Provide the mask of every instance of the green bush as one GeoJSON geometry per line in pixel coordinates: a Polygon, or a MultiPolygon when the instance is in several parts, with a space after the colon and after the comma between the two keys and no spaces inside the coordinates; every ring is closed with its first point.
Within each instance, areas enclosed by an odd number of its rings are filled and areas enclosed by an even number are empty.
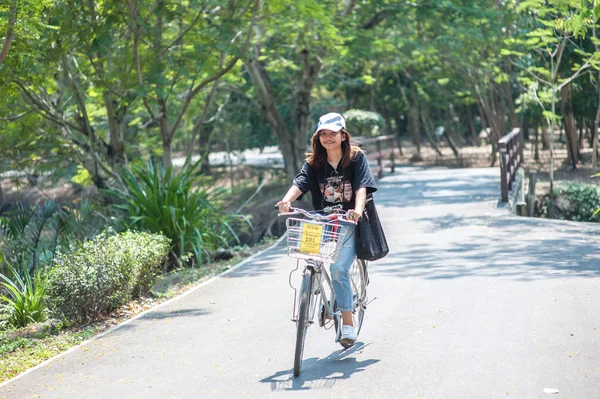
{"type": "Polygon", "coordinates": [[[209,252],[223,246],[228,246],[232,239],[238,239],[229,223],[240,218],[236,216],[227,216],[223,214],[219,199],[224,190],[214,189],[212,181],[209,177],[199,175],[200,160],[192,165],[188,164],[176,174],[170,166],[166,171],[161,164],[154,163],[150,160],[145,168],[133,168],[133,173],[123,173],[123,179],[127,186],[125,190],[117,190],[107,192],[126,204],[115,205],[117,210],[124,212],[123,222],[125,228],[161,233],[171,240],[171,254],[180,265],[187,254],[193,253],[200,265],[204,259],[209,259],[209,252]]]}
{"type": "Polygon", "coordinates": [[[44,270],[39,267],[32,278],[28,270],[17,271],[12,265],[8,264],[8,268],[11,276],[5,275],[0,273],[0,284],[7,293],[0,296],[0,325],[7,323],[15,327],[24,327],[30,323],[43,322],[46,318],[46,290],[48,278],[44,270]]]}
{"type": "MultiPolygon", "coordinates": [[[[600,197],[598,191],[598,187],[594,185],[574,184],[565,187],[561,187],[554,190],[553,197],[548,199],[548,209],[554,208],[556,213],[560,219],[578,221],[584,221],[589,222],[598,221],[596,210],[600,201],[600,197]],[[561,198],[565,200],[566,204],[561,204],[560,201],[561,198]]],[[[549,214],[554,212],[548,211],[549,214]]]]}
{"type": "Polygon", "coordinates": [[[350,129],[350,133],[360,136],[369,137],[373,137],[381,135],[385,126],[385,120],[379,113],[375,112],[355,109],[352,109],[345,112],[344,116],[350,129]]]}
{"type": "MultiPolygon", "coordinates": [[[[592,217],[594,218],[598,215],[600,214],[600,206],[599,208],[600,203],[599,201],[596,206],[595,212],[594,212],[592,217]]],[[[598,173],[592,176],[593,177],[600,177],[600,173],[598,173]]]]}
{"type": "Polygon", "coordinates": [[[49,300],[52,310],[70,320],[81,322],[91,320],[104,313],[112,311],[132,298],[148,290],[153,278],[159,270],[169,251],[169,239],[161,235],[135,232],[125,232],[118,235],[109,236],[102,234],[67,253],[58,255],[49,278],[48,287],[49,300]]]}

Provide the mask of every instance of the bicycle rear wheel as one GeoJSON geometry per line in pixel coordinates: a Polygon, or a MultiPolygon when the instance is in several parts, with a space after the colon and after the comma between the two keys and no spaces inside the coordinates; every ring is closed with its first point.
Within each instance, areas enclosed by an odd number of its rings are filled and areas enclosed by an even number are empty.
{"type": "MultiPolygon", "coordinates": [[[[349,275],[353,298],[353,309],[352,311],[353,325],[358,336],[361,330],[365,312],[367,299],[366,290],[367,281],[366,280],[366,262],[355,258],[349,270],[349,275]]],[[[334,321],[338,339],[341,333],[340,329],[341,327],[336,317],[334,321]]],[[[338,311],[337,302],[334,302],[333,308],[334,313],[338,311]]],[[[346,345],[340,341],[339,341],[342,346],[347,349],[354,345],[346,345]]]]}
{"type": "Polygon", "coordinates": [[[312,292],[312,288],[314,280],[314,275],[312,271],[306,268],[302,281],[300,291],[300,299],[297,324],[297,332],[295,352],[294,365],[293,372],[295,377],[299,376],[302,363],[303,352],[307,328],[310,322],[309,316],[312,292]]]}

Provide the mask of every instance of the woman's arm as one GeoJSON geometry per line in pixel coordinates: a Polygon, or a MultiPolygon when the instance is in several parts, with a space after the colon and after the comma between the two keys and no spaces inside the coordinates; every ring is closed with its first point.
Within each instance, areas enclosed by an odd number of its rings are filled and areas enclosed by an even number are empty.
{"type": "Polygon", "coordinates": [[[358,221],[363,213],[366,202],[367,191],[367,187],[362,187],[357,190],[355,194],[355,205],[354,209],[348,211],[355,221],[358,221]]]}
{"type": "Polygon", "coordinates": [[[277,203],[278,209],[279,207],[279,212],[288,212],[290,208],[292,202],[298,198],[302,193],[302,191],[296,186],[294,185],[290,187],[290,188],[282,200],[277,203]]]}

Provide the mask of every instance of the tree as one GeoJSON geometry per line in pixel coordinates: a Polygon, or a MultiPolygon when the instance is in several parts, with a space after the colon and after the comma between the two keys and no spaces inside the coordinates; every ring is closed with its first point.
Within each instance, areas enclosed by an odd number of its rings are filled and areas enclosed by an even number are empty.
{"type": "Polygon", "coordinates": [[[6,32],[3,43],[2,48],[0,51],[0,64],[1,66],[9,51],[11,46],[14,39],[14,33],[15,25],[17,17],[17,8],[15,4],[9,5],[8,14],[8,19],[6,28],[6,32]]]}
{"type": "Polygon", "coordinates": [[[209,2],[198,2],[193,14],[186,7],[167,5],[166,0],[162,0],[146,5],[154,8],[143,10],[132,0],[127,0],[130,14],[129,26],[133,34],[133,48],[136,73],[139,85],[138,89],[145,107],[152,120],[158,124],[162,140],[163,160],[163,167],[168,168],[171,164],[173,139],[189,109],[191,103],[201,91],[233,69],[248,47],[253,33],[256,16],[260,2],[255,0],[243,7],[237,7],[235,3],[230,3],[229,7],[211,6],[209,2]],[[238,27],[250,8],[251,16],[247,29],[243,33],[238,27]],[[179,102],[172,95],[174,91],[181,96],[182,100],[174,113],[169,111],[170,102],[179,102]],[[194,56],[199,49],[203,49],[205,58],[198,69],[194,56]],[[194,35],[200,39],[208,42],[194,41],[194,35]],[[152,43],[145,49],[140,49],[146,43],[152,43]],[[236,43],[229,47],[226,42],[236,43]]]}
{"type": "Polygon", "coordinates": [[[97,1],[56,0],[57,4],[48,15],[44,25],[49,27],[40,45],[40,68],[12,77],[11,82],[21,90],[30,106],[41,116],[57,126],[63,139],[72,145],[75,159],[88,170],[97,187],[106,188],[120,183],[119,169],[128,168],[128,155],[137,157],[140,151],[138,146],[127,146],[145,135],[158,131],[163,165],[170,165],[175,134],[194,123],[190,110],[197,111],[202,91],[238,65],[238,60],[249,44],[260,0],[249,0],[243,4],[232,2],[226,7],[199,0],[182,3],[168,3],[164,1],[130,0],[126,3],[97,1]]]}
{"type": "MultiPolygon", "coordinates": [[[[545,86],[549,92],[551,112],[546,112],[543,101],[537,102],[543,109],[549,126],[550,142],[550,182],[552,191],[554,178],[553,136],[555,130],[557,93],[567,86],[591,66],[594,55],[587,54],[579,48],[577,52],[582,60],[570,60],[573,64],[569,69],[572,74],[565,76],[560,74],[564,55],[568,44],[574,44],[569,33],[570,29],[563,23],[565,15],[569,16],[572,10],[567,3],[559,1],[551,1],[544,4],[534,0],[526,1],[519,5],[518,11],[536,16],[533,29],[526,34],[527,39],[515,39],[513,43],[521,47],[522,51],[514,50],[503,50],[503,54],[519,57],[511,62],[522,70],[524,74],[520,79],[523,84],[538,92],[545,86]],[[534,58],[533,54],[537,54],[538,58],[534,58]]],[[[577,163],[572,136],[569,140],[569,149],[574,167],[577,163]]],[[[538,95],[538,99],[542,96],[538,95]]]]}
{"type": "Polygon", "coordinates": [[[350,15],[357,2],[353,0],[348,0],[340,6],[338,2],[323,2],[312,0],[305,0],[291,4],[283,1],[274,1],[264,4],[262,21],[257,27],[257,35],[254,47],[244,61],[260,102],[263,116],[275,133],[284,159],[286,175],[291,180],[299,170],[304,162],[308,136],[311,126],[310,120],[311,116],[312,94],[325,60],[340,39],[338,26],[329,16],[333,9],[341,21],[350,15]],[[288,80],[293,75],[292,93],[278,91],[274,84],[274,79],[282,79],[287,75],[288,80]],[[282,115],[281,106],[290,100],[291,115],[288,120],[282,115]]]}
{"type": "Polygon", "coordinates": [[[19,64],[35,50],[35,40],[41,36],[44,30],[43,24],[41,23],[47,10],[52,6],[54,0],[41,0],[33,1],[11,0],[4,0],[0,7],[0,34],[3,39],[0,43],[0,72],[0,78],[10,74],[10,71],[18,70],[19,64]],[[4,63],[7,62],[8,66],[4,63]]]}
{"type": "Polygon", "coordinates": [[[590,63],[596,72],[596,82],[597,100],[598,102],[591,133],[593,150],[592,157],[592,168],[597,171],[598,137],[598,130],[600,123],[600,37],[598,37],[597,24],[600,17],[600,5],[597,0],[585,0],[587,1],[574,2],[572,6],[577,10],[570,17],[559,21],[562,26],[569,30],[574,32],[575,36],[582,37],[591,34],[590,39],[592,43],[595,56],[590,59],[590,63]]]}

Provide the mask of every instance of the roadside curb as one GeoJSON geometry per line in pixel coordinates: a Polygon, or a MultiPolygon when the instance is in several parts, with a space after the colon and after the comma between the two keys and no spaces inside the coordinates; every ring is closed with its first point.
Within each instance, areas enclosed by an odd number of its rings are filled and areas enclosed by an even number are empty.
{"type": "Polygon", "coordinates": [[[148,313],[155,311],[164,306],[181,299],[207,285],[222,278],[228,274],[240,268],[251,261],[278,246],[281,242],[285,240],[286,236],[285,234],[274,243],[267,248],[255,254],[223,272],[206,280],[191,288],[185,292],[179,295],[142,312],[125,321],[102,332],[46,360],[39,364],[28,369],[6,381],[0,383],[0,388],[4,387],[24,376],[40,368],[44,367],[55,360],[68,354],[91,342],[104,336],[144,316],[148,313]]]}

